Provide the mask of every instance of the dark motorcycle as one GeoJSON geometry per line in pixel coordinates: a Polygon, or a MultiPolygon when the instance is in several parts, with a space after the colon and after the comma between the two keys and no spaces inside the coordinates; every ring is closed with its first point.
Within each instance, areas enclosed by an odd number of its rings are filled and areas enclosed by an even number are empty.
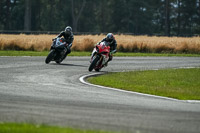
{"type": "Polygon", "coordinates": [[[50,51],[47,57],[46,58],[45,63],[47,64],[51,62],[52,61],[54,61],[59,64],[65,59],[67,50],[66,45],[67,45],[64,38],[59,38],[59,37],[55,39],[53,39],[53,42],[51,46],[50,51]]]}

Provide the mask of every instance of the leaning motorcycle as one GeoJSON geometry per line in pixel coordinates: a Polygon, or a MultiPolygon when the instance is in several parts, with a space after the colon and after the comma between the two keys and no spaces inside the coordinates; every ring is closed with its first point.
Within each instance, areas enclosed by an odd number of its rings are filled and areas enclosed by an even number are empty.
{"type": "Polygon", "coordinates": [[[88,70],[91,71],[94,69],[96,71],[100,71],[104,66],[105,68],[107,61],[108,63],[109,57],[110,48],[109,43],[104,41],[105,42],[101,42],[101,43],[96,45],[92,53],[91,59],[90,63],[91,61],[91,63],[88,70]]]}
{"type": "Polygon", "coordinates": [[[52,61],[54,61],[59,64],[65,59],[67,50],[66,45],[67,45],[64,38],[58,38],[60,37],[53,39],[53,42],[51,46],[50,51],[47,57],[46,58],[45,63],[47,64],[51,62],[52,61]]]}

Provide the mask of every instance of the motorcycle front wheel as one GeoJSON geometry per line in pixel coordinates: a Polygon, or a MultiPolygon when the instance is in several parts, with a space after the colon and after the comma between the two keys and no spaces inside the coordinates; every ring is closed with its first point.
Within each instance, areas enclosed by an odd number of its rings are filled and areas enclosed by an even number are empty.
{"type": "Polygon", "coordinates": [[[51,50],[46,58],[45,63],[48,64],[51,60],[52,62],[52,60],[54,57],[55,50],[51,50]]]}
{"type": "Polygon", "coordinates": [[[98,56],[94,57],[95,59],[94,58],[90,65],[88,70],[91,71],[93,70],[96,65],[96,64],[100,58],[101,57],[98,56]]]}

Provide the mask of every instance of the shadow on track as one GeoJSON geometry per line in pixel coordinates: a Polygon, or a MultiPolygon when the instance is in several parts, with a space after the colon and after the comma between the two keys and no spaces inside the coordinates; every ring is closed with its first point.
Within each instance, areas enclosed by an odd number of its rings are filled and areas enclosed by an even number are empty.
{"type": "Polygon", "coordinates": [[[81,65],[69,64],[63,63],[61,64],[53,63],[50,65],[58,65],[67,66],[71,66],[84,67],[89,67],[87,66],[81,65]]]}

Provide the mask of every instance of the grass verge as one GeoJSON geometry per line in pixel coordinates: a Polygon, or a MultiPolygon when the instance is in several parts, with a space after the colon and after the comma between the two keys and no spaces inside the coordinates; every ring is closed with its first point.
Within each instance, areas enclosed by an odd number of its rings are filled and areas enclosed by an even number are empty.
{"type": "Polygon", "coordinates": [[[174,98],[182,100],[200,100],[200,68],[193,68],[189,69],[174,69],[158,70],[138,71],[126,72],[108,73],[108,74],[95,77],[91,77],[87,79],[90,83],[116,88],[137,92],[155,95],[174,98]]]}
{"type": "Polygon", "coordinates": [[[42,125],[23,124],[9,123],[0,123],[0,133],[108,133],[110,132],[102,131],[98,131],[84,130],[69,128],[56,127],[52,126],[42,125]]]}
{"type": "MultiPolygon", "coordinates": [[[[200,54],[172,54],[162,53],[164,54],[156,53],[142,53],[126,52],[118,52],[113,56],[179,56],[196,57],[200,57],[200,54]]],[[[42,52],[34,51],[12,51],[0,50],[0,56],[47,56],[49,52],[50,51],[40,51],[42,52]]],[[[92,51],[90,52],[83,52],[77,51],[73,51],[68,55],[71,56],[90,56],[92,51]]]]}

